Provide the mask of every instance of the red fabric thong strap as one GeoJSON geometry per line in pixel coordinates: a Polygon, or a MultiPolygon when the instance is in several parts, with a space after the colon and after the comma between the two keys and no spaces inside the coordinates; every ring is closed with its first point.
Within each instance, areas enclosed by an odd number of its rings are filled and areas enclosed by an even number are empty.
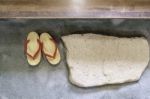
{"type": "MultiPolygon", "coordinates": [[[[54,59],[56,56],[57,51],[57,47],[56,42],[52,39],[50,37],[50,39],[55,45],[55,50],[53,54],[54,55],[49,54],[44,52],[44,50],[42,50],[45,55],[46,56],[54,59]]],[[[44,48],[44,44],[42,42],[41,45],[42,43],[42,48],[44,48]]]]}
{"type": "Polygon", "coordinates": [[[39,52],[40,52],[42,48],[41,49],[41,44],[39,39],[37,39],[38,45],[39,43],[39,48],[38,49],[35,53],[34,55],[29,54],[27,51],[27,46],[30,41],[31,40],[26,40],[24,44],[24,50],[26,54],[34,60],[37,56],[39,52]]]}

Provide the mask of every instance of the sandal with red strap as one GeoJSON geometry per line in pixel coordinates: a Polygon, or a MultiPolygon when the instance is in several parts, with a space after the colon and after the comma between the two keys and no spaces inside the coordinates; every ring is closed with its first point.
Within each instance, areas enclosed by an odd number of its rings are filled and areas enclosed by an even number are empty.
{"type": "Polygon", "coordinates": [[[47,33],[42,33],[40,37],[40,39],[42,47],[42,51],[46,58],[50,64],[55,65],[59,63],[61,59],[59,50],[58,49],[57,45],[54,39],[47,33]]]}
{"type": "Polygon", "coordinates": [[[26,53],[28,63],[32,66],[38,65],[41,59],[41,48],[42,50],[41,42],[40,42],[38,34],[35,32],[30,32],[28,35],[27,40],[25,42],[24,47],[25,55],[26,53]]]}

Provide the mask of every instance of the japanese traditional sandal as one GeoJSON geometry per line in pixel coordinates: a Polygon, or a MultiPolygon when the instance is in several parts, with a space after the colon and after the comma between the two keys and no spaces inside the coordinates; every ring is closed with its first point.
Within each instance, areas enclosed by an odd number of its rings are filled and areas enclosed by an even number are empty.
{"type": "Polygon", "coordinates": [[[40,41],[39,36],[36,32],[30,32],[27,37],[27,40],[25,42],[24,48],[26,56],[27,56],[27,60],[30,65],[33,66],[38,65],[41,59],[41,48],[42,50],[40,41]]]}
{"type": "Polygon", "coordinates": [[[61,59],[60,53],[56,43],[54,39],[47,33],[43,33],[40,35],[40,39],[42,46],[42,51],[46,58],[50,64],[55,65],[59,63],[61,59]]]}

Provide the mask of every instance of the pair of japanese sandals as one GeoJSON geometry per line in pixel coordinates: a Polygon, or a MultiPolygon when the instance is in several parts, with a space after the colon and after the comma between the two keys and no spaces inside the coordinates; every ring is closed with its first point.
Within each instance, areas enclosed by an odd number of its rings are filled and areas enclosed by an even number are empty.
{"type": "Polygon", "coordinates": [[[39,64],[41,60],[42,54],[43,52],[43,54],[46,58],[49,63],[53,65],[55,65],[59,63],[61,59],[60,53],[56,43],[54,39],[47,33],[43,33],[39,36],[36,32],[30,32],[27,37],[27,40],[25,41],[24,50],[25,48],[25,53],[27,57],[27,62],[28,60],[29,65],[34,66],[35,66],[39,64]]]}

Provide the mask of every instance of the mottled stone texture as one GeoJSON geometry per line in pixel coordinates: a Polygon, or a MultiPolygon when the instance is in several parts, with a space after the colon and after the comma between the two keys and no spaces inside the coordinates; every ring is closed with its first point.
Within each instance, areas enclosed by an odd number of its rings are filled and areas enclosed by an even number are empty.
{"type": "MultiPolygon", "coordinates": [[[[29,67],[25,58],[23,50],[23,43],[26,36],[28,32],[33,31],[37,31],[39,34],[43,32],[48,32],[54,34],[52,35],[57,35],[58,39],[57,40],[59,43],[61,36],[74,33],[93,32],[100,33],[108,35],[123,36],[137,36],[144,35],[150,43],[150,20],[125,20],[121,19],[105,20],[100,20],[96,19],[94,20],[90,19],[82,20],[58,20],[38,19],[34,20],[14,19],[7,20],[1,19],[0,22],[0,98],[3,99],[62,99],[119,99],[150,99],[150,65],[143,74],[140,80],[136,83],[130,83],[118,85],[110,85],[101,87],[97,87],[86,89],[79,88],[69,83],[68,78],[68,73],[65,58],[62,50],[63,61],[56,67],[52,67],[44,58],[41,62],[38,67],[29,67]]],[[[63,49],[61,42],[60,44],[60,48],[63,49]]]]}
{"type": "Polygon", "coordinates": [[[87,33],[85,34],[74,34],[62,37],[63,40],[67,49],[66,54],[66,59],[69,69],[70,72],[69,77],[70,82],[80,87],[92,87],[105,85],[110,84],[118,84],[127,82],[131,82],[139,80],[146,67],[148,66],[149,58],[149,47],[148,43],[146,39],[142,37],[135,37],[129,38],[121,37],[119,38],[115,36],[109,36],[91,33],[87,33]]]}

